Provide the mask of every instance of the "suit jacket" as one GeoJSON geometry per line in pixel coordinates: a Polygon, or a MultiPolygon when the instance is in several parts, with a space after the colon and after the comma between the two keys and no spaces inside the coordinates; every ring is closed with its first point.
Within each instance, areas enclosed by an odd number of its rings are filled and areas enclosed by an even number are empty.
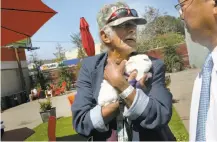
{"type": "MultiPolygon", "coordinates": [[[[151,70],[152,74],[152,78],[147,81],[146,85],[148,89],[145,92],[137,89],[137,98],[140,97],[140,102],[135,103],[135,107],[130,110],[138,110],[130,112],[127,117],[131,120],[133,125],[132,130],[132,141],[161,141],[159,140],[167,141],[174,141],[175,139],[168,126],[168,122],[170,121],[172,114],[172,94],[166,89],[165,84],[165,68],[163,63],[161,60],[150,57],[152,61],[152,66],[151,70]]],[[[98,106],[97,103],[99,92],[104,75],[104,68],[106,64],[106,60],[108,55],[107,53],[103,53],[96,56],[90,57],[83,59],[82,64],[77,82],[77,94],[75,98],[74,102],[72,106],[73,120],[73,125],[75,129],[79,134],[97,141],[103,141],[107,140],[111,135],[113,130],[116,130],[116,122],[114,118],[111,122],[106,122],[102,119],[101,112],[101,107],[98,106]]]]}

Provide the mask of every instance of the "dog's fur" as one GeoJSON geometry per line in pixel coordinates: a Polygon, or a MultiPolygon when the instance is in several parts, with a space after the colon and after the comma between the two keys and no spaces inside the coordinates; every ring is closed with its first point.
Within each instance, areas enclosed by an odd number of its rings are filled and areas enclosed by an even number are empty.
{"type": "MultiPolygon", "coordinates": [[[[152,67],[152,63],[148,56],[144,54],[138,54],[140,55],[135,55],[130,57],[128,61],[126,63],[125,69],[125,73],[129,75],[135,70],[137,70],[137,75],[136,80],[139,81],[144,75],[144,73],[148,73],[151,67],[152,67]]],[[[101,106],[105,106],[111,103],[115,102],[119,99],[117,90],[109,84],[109,82],[104,79],[101,85],[101,87],[98,98],[98,104],[101,106]]]]}

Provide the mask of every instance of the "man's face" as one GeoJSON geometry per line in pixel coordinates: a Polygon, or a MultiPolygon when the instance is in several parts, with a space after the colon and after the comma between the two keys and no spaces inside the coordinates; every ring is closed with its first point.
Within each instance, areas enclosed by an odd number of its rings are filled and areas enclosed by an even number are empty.
{"type": "Polygon", "coordinates": [[[123,55],[123,56],[128,55],[132,52],[136,50],[136,43],[137,31],[137,27],[136,23],[132,21],[129,21],[114,27],[112,27],[113,31],[113,33],[111,37],[111,42],[110,44],[114,47],[115,47],[117,51],[123,55]]]}
{"type": "Polygon", "coordinates": [[[214,0],[179,0],[179,1],[181,4],[182,10],[182,14],[181,16],[185,21],[187,29],[191,35],[192,40],[196,42],[198,42],[204,45],[205,45],[206,40],[212,33],[215,28],[216,30],[216,18],[213,11],[214,11],[214,4],[215,6],[214,0]]]}

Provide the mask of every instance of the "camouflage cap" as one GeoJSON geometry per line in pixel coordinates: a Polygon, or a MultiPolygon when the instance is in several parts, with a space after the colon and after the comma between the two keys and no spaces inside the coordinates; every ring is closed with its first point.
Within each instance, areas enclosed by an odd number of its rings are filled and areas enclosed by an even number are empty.
{"type": "Polygon", "coordinates": [[[97,16],[97,20],[99,28],[100,29],[101,29],[106,25],[112,26],[116,26],[130,20],[134,20],[138,25],[146,24],[147,22],[144,18],[134,17],[133,16],[125,17],[120,18],[107,24],[107,22],[109,18],[117,9],[124,8],[129,8],[129,7],[126,3],[122,2],[115,2],[117,3],[106,5],[104,5],[100,11],[97,16]]]}

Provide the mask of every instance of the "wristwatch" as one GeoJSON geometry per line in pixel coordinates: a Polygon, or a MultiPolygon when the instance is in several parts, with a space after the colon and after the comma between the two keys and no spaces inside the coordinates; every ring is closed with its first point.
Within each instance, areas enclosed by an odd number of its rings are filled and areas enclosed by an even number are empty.
{"type": "Polygon", "coordinates": [[[128,97],[134,90],[134,87],[130,85],[129,86],[129,87],[123,91],[123,92],[119,94],[120,98],[124,99],[128,97]]]}

